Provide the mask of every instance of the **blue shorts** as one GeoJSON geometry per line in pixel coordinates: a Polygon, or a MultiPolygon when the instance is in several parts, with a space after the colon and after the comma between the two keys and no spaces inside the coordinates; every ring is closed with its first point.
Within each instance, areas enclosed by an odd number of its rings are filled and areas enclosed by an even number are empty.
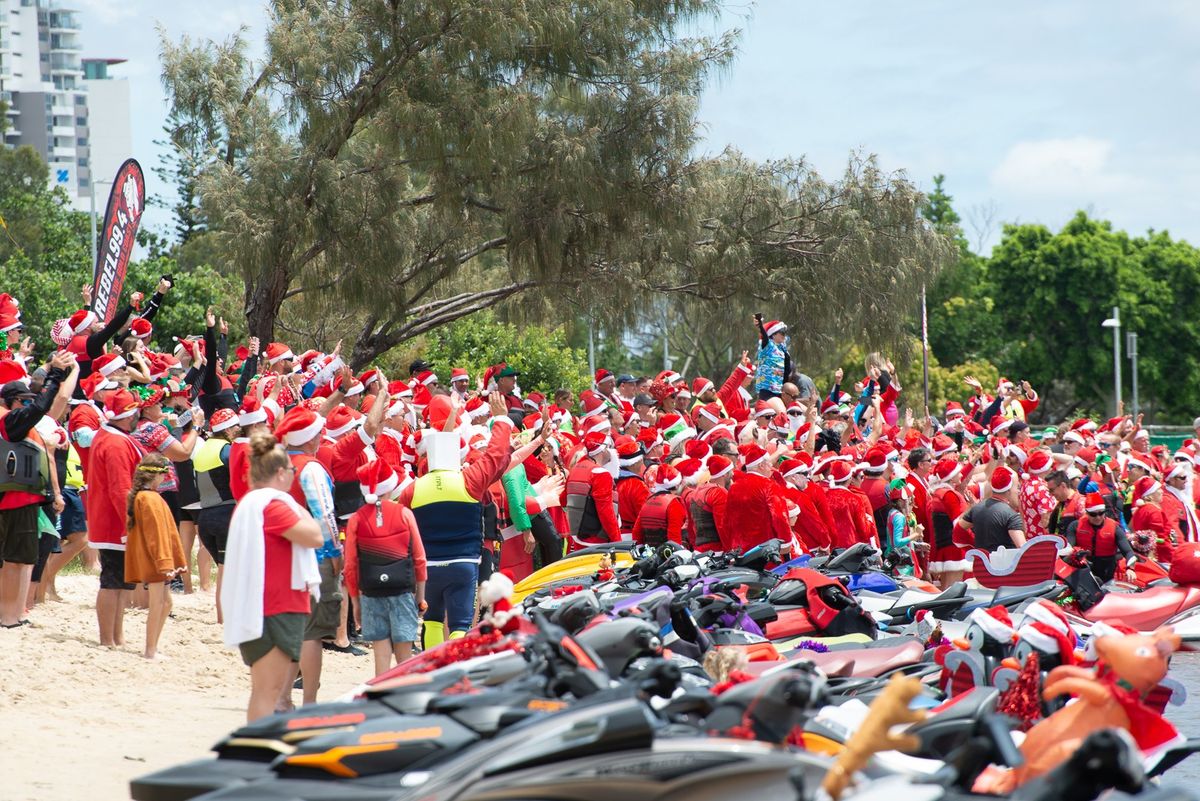
{"type": "Polygon", "coordinates": [[[447,632],[470,630],[475,610],[475,599],[479,578],[479,565],[471,562],[459,562],[441,566],[429,566],[427,570],[426,599],[428,606],[425,620],[434,622],[447,621],[447,632]]]}
{"type": "Polygon", "coordinates": [[[70,535],[86,531],[87,527],[85,511],[77,489],[70,487],[63,487],[62,492],[64,508],[58,519],[56,527],[61,537],[65,539],[70,535]]]}
{"type": "Polygon", "coordinates": [[[418,618],[415,597],[411,592],[395,596],[375,597],[360,595],[361,635],[364,640],[371,642],[389,640],[393,643],[411,643],[416,641],[418,632],[418,618]]]}

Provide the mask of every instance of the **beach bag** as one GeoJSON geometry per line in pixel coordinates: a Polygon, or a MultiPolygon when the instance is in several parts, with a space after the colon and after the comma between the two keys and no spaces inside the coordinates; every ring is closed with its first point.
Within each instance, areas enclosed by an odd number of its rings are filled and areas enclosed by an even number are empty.
{"type": "Polygon", "coordinates": [[[388,559],[370,554],[359,552],[359,587],[362,594],[371,597],[389,597],[413,592],[415,588],[415,575],[413,561],[409,555],[398,559],[388,559]]]}

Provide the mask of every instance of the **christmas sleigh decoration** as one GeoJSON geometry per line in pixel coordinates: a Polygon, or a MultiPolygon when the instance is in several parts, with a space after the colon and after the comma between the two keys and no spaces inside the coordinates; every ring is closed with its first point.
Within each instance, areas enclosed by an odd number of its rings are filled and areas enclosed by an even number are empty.
{"type": "Polygon", "coordinates": [[[1032,586],[1053,579],[1058,551],[1066,545],[1062,538],[1050,534],[1032,538],[1019,548],[1001,548],[991,553],[977,549],[969,549],[964,556],[971,561],[974,578],[985,588],[994,589],[1032,586]]]}

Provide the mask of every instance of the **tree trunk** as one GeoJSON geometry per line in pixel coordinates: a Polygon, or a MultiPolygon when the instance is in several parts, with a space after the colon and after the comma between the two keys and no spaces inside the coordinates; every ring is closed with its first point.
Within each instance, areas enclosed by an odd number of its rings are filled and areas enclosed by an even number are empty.
{"type": "Polygon", "coordinates": [[[249,335],[258,337],[264,353],[268,344],[274,340],[276,324],[284,298],[290,283],[288,268],[277,264],[259,273],[254,280],[246,282],[245,301],[245,310],[249,335]]]}

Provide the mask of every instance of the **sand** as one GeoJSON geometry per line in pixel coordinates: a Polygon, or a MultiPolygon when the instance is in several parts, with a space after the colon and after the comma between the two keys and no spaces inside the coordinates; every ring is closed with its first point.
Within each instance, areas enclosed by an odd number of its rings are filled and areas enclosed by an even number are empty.
{"type": "MultiPolygon", "coordinates": [[[[159,646],[164,659],[151,662],[142,657],[146,611],[128,610],[125,625],[127,645],[115,650],[99,648],[93,605],[98,581],[93,575],[60,576],[56,583],[64,601],[34,608],[29,617],[34,625],[0,632],[0,763],[0,801],[116,801],[129,798],[128,781],[138,775],[203,756],[219,738],[243,723],[249,691],[249,674],[238,654],[223,645],[211,593],[173,594],[174,618],[168,620],[159,646]]],[[[332,700],[372,675],[372,656],[355,656],[325,651],[321,700],[332,700]]]]}

